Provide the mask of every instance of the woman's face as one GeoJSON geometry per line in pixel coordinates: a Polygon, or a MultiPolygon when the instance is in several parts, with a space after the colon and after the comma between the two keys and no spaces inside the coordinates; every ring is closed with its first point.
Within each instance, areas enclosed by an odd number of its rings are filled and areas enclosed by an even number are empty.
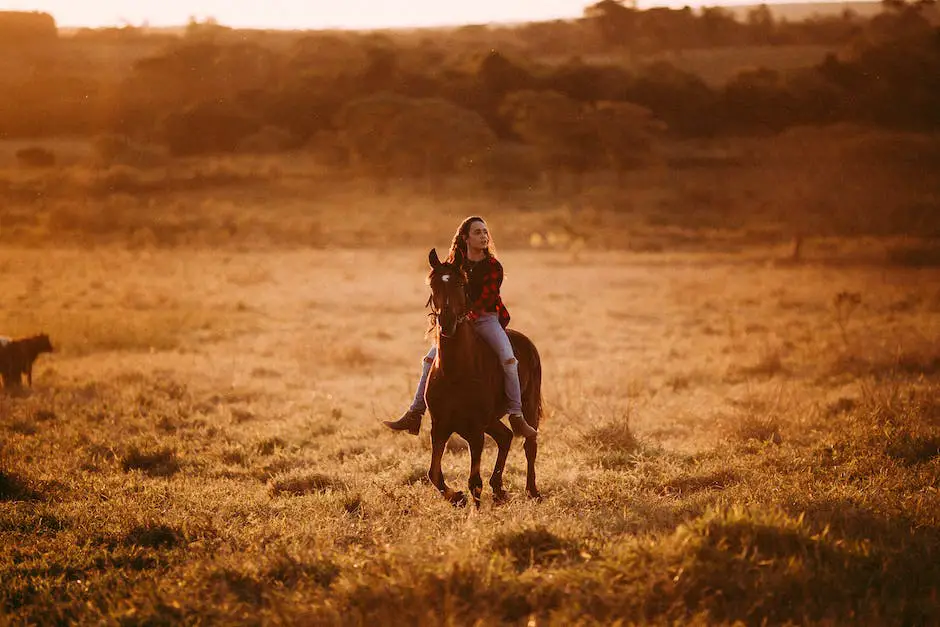
{"type": "Polygon", "coordinates": [[[473,221],[469,227],[467,238],[468,249],[483,250],[489,245],[489,234],[485,223],[481,221],[473,221]]]}

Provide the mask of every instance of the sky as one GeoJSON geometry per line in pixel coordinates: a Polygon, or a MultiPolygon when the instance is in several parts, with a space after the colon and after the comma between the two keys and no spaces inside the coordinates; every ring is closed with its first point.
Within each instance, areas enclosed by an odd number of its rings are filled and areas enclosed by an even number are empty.
{"type": "MultiPolygon", "coordinates": [[[[576,17],[581,15],[585,7],[597,0],[0,0],[0,10],[36,10],[51,13],[60,27],[79,26],[116,26],[125,25],[178,26],[186,24],[191,16],[201,20],[212,16],[225,26],[289,29],[350,28],[371,28],[445,25],[498,22],[514,22],[576,17]]],[[[639,4],[688,4],[693,7],[701,3],[694,0],[665,0],[639,4]]],[[[709,5],[734,3],[734,0],[714,0],[705,3],[709,5]]]]}

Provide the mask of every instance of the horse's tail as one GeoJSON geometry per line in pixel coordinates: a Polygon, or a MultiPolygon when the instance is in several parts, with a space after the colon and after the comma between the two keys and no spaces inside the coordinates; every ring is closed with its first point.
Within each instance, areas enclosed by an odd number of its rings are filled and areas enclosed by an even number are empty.
{"type": "Polygon", "coordinates": [[[509,333],[517,358],[520,364],[520,382],[523,386],[522,395],[523,415],[532,423],[534,427],[539,428],[543,414],[543,407],[541,390],[542,370],[540,355],[534,343],[525,335],[512,329],[509,333]]]}
{"type": "Polygon", "coordinates": [[[537,430],[540,426],[543,415],[543,408],[541,390],[542,372],[540,356],[534,344],[532,344],[532,355],[531,372],[528,385],[527,385],[523,401],[524,409],[524,415],[533,417],[535,421],[535,426],[537,430]]]}

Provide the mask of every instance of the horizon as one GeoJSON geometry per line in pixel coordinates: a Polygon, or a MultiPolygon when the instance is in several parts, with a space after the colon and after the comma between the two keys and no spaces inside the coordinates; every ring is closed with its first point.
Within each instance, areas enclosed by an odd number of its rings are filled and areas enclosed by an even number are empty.
{"type": "MultiPolygon", "coordinates": [[[[23,0],[3,3],[0,10],[45,12],[51,14],[60,28],[102,28],[128,26],[159,28],[183,27],[193,19],[201,21],[214,18],[220,25],[236,28],[279,30],[427,28],[483,24],[507,24],[578,18],[594,2],[581,0],[522,0],[511,4],[501,0],[483,0],[473,5],[442,2],[438,0],[387,0],[377,3],[367,0],[348,0],[342,6],[324,5],[318,10],[299,0],[274,0],[261,6],[257,3],[204,0],[189,2],[170,0],[160,3],[132,2],[128,0],[99,0],[78,6],[71,0],[23,0]]],[[[758,1],[689,2],[668,0],[664,2],[640,2],[639,7],[645,9],[656,7],[680,8],[686,6],[696,9],[715,6],[735,7],[760,5],[758,1]]],[[[785,0],[780,2],[765,2],[770,5],[828,4],[841,5],[879,3],[862,1],[815,2],[811,0],[785,0]]]]}

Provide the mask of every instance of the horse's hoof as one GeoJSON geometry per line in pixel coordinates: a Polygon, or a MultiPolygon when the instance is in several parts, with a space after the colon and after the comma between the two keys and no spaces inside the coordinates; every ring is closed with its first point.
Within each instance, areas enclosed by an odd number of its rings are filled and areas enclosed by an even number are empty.
{"type": "Polygon", "coordinates": [[[526,493],[528,497],[536,502],[542,502],[542,497],[541,493],[537,490],[527,490],[526,493]]]}
{"type": "Polygon", "coordinates": [[[451,498],[451,502],[454,507],[465,507],[468,503],[465,493],[461,492],[456,492],[451,498]]]}
{"type": "Polygon", "coordinates": [[[503,490],[494,491],[493,497],[493,501],[495,505],[501,505],[507,503],[509,500],[509,496],[507,492],[503,490]]]}

